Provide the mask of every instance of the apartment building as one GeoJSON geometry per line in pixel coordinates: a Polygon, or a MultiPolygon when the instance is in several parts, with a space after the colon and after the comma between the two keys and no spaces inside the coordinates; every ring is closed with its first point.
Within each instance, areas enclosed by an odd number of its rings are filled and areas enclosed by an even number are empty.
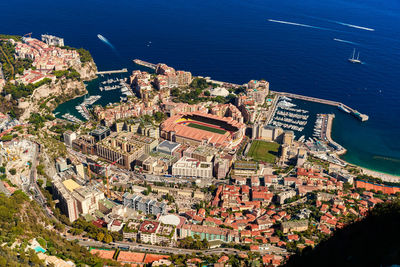
{"type": "Polygon", "coordinates": [[[158,202],[158,201],[142,197],[137,195],[131,194],[127,192],[123,196],[123,205],[134,210],[143,212],[145,214],[152,214],[154,215],[165,214],[166,210],[166,204],[164,203],[158,202]]]}
{"type": "Polygon", "coordinates": [[[192,158],[189,158],[184,156],[175,163],[172,167],[172,175],[177,176],[189,177],[208,178],[212,178],[213,174],[213,164],[210,162],[201,162],[196,159],[192,158]]]}

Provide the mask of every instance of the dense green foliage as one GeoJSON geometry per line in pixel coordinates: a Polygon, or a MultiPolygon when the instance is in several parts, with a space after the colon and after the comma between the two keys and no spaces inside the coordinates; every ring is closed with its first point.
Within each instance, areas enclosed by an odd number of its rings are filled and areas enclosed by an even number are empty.
{"type": "Polygon", "coordinates": [[[53,120],[56,118],[51,115],[44,115],[44,116],[38,113],[32,113],[29,119],[29,122],[34,125],[35,125],[35,128],[38,129],[43,127],[45,122],[49,120],[53,120]]]}
{"type": "Polygon", "coordinates": [[[62,48],[64,49],[75,50],[79,53],[81,62],[84,63],[88,62],[93,60],[93,59],[89,51],[83,48],[75,48],[68,46],[63,46],[62,48]]]}
{"type": "Polygon", "coordinates": [[[22,39],[22,37],[17,35],[16,35],[0,34],[0,39],[12,39],[16,41],[21,41],[22,39]]]}
{"type": "Polygon", "coordinates": [[[35,238],[44,244],[49,255],[53,255],[66,260],[71,259],[79,266],[86,264],[90,266],[103,266],[104,261],[90,254],[86,248],[81,247],[73,242],[65,240],[57,233],[53,230],[49,230],[44,227],[45,224],[50,225],[54,224],[59,225],[52,222],[45,216],[37,203],[32,201],[21,191],[16,191],[11,197],[7,197],[0,193],[0,243],[5,244],[0,247],[0,266],[36,266],[43,265],[32,250],[25,251],[30,239],[35,238]],[[8,248],[15,242],[15,248],[12,250],[8,248]]]}
{"type": "Polygon", "coordinates": [[[190,86],[190,87],[194,88],[198,88],[202,90],[203,90],[209,87],[209,85],[205,79],[203,78],[194,78],[191,83],[190,86]]]}
{"type": "Polygon", "coordinates": [[[67,69],[69,70],[65,70],[53,71],[53,74],[57,77],[55,78],[60,78],[64,77],[68,79],[79,80],[80,80],[80,75],[75,69],[71,68],[67,69]]]}
{"type": "Polygon", "coordinates": [[[179,243],[179,247],[187,249],[197,249],[199,250],[208,249],[209,247],[208,241],[205,239],[201,240],[199,236],[195,235],[194,238],[190,236],[180,240],[179,243]]]}
{"type": "Polygon", "coordinates": [[[13,135],[5,135],[3,136],[2,136],[0,140],[3,141],[11,141],[13,139],[13,135]]]}
{"type": "Polygon", "coordinates": [[[56,124],[50,127],[49,130],[53,132],[58,134],[58,140],[62,141],[64,140],[63,135],[64,132],[68,130],[75,131],[79,128],[80,125],[71,123],[59,123],[61,124],[56,124]]]}
{"type": "Polygon", "coordinates": [[[71,229],[71,233],[76,234],[82,234],[84,230],[86,233],[85,235],[93,239],[97,239],[99,241],[103,241],[107,243],[109,243],[113,241],[114,240],[122,240],[122,236],[120,233],[116,232],[111,232],[109,231],[105,228],[99,228],[90,222],[85,221],[83,218],[79,218],[79,219],[75,221],[72,225],[74,228],[71,229]]]}
{"type": "Polygon", "coordinates": [[[253,158],[255,160],[263,161],[265,162],[274,163],[276,158],[278,155],[278,153],[280,145],[277,143],[273,142],[269,142],[258,140],[254,140],[251,146],[249,151],[248,156],[253,158]]]}
{"type": "Polygon", "coordinates": [[[400,263],[400,248],[398,241],[400,238],[400,230],[398,226],[400,219],[400,199],[395,201],[378,204],[371,210],[366,218],[360,221],[351,224],[342,229],[337,230],[332,237],[320,243],[315,249],[307,248],[302,251],[302,253],[292,256],[285,266],[388,266],[400,263]]]}
{"type": "Polygon", "coordinates": [[[7,41],[0,41],[0,62],[2,65],[3,73],[5,77],[6,81],[14,78],[16,73],[17,74],[23,74],[24,70],[32,67],[32,60],[28,59],[15,59],[14,54],[15,54],[15,50],[14,45],[7,41]]]}
{"type": "Polygon", "coordinates": [[[53,81],[52,80],[48,78],[44,78],[44,79],[38,82],[37,83],[24,85],[25,84],[20,83],[16,85],[9,83],[6,84],[4,88],[5,92],[12,95],[13,99],[17,100],[18,99],[22,97],[26,97],[31,95],[35,89],[45,84],[49,84],[53,81]]]}
{"type": "MultiPolygon", "coordinates": [[[[212,85],[206,83],[208,87],[205,87],[204,82],[193,82],[187,90],[182,91],[182,89],[175,88],[171,90],[171,95],[176,98],[173,99],[174,102],[181,102],[191,104],[195,104],[206,101],[214,101],[220,103],[233,103],[236,96],[233,94],[229,94],[227,97],[219,96],[210,99],[210,92],[206,89],[212,85]],[[199,97],[204,92],[204,97],[199,97]],[[198,85],[200,87],[194,87],[198,85]]],[[[204,80],[203,78],[199,80],[204,80]]]]}

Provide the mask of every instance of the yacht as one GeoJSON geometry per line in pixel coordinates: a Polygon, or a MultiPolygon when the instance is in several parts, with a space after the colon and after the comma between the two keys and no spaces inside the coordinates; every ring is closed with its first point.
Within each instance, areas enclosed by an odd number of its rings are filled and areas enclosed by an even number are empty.
{"type": "Polygon", "coordinates": [[[355,56],[355,48],[353,51],[352,57],[347,60],[350,62],[356,64],[362,64],[361,60],[359,58],[359,53],[358,51],[357,58],[355,56]]]}

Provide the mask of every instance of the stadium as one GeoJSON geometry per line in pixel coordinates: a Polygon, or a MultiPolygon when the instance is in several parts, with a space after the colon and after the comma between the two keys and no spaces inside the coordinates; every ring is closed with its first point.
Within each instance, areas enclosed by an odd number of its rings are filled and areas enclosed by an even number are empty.
{"type": "Polygon", "coordinates": [[[229,148],[235,147],[237,145],[241,142],[246,128],[245,124],[239,122],[229,117],[222,117],[210,114],[198,112],[191,112],[189,113],[184,113],[170,117],[170,118],[163,122],[160,128],[160,134],[162,138],[179,143],[187,143],[191,145],[206,144],[210,144],[216,147],[229,148]]]}

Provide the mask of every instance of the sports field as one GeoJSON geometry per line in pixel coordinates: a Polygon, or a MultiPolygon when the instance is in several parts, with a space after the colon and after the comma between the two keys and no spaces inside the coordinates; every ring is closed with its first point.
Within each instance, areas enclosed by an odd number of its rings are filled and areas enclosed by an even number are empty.
{"type": "Polygon", "coordinates": [[[194,123],[190,123],[186,125],[186,126],[194,128],[211,132],[219,134],[223,134],[222,135],[226,133],[226,131],[224,130],[211,127],[209,127],[207,126],[194,123]]]}
{"type": "Polygon", "coordinates": [[[277,143],[258,140],[253,140],[252,144],[248,153],[248,156],[251,157],[255,160],[273,163],[275,162],[275,159],[278,155],[278,153],[280,145],[277,143]]]}

